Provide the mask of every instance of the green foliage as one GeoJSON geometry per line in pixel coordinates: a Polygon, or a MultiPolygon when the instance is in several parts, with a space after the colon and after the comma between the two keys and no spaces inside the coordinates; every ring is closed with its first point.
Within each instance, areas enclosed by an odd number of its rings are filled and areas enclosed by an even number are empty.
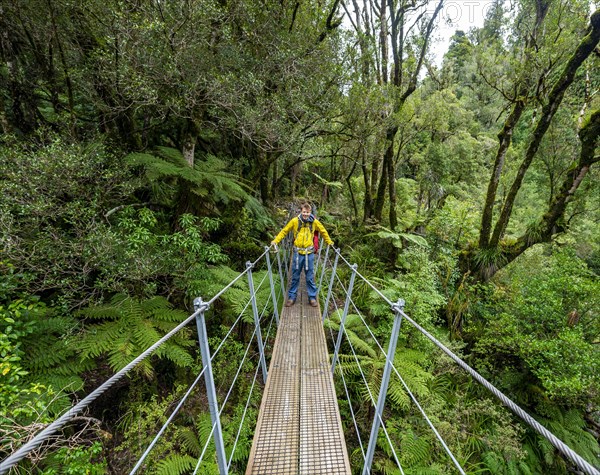
{"type": "MultiPolygon", "coordinates": [[[[89,307],[80,311],[81,316],[91,320],[101,320],[102,323],[88,325],[76,344],[83,359],[92,359],[105,356],[114,372],[119,370],[173,329],[188,316],[185,312],[174,309],[166,299],[158,296],[147,300],[140,300],[122,295],[116,295],[109,304],[89,307]]],[[[189,367],[193,361],[188,348],[194,345],[191,330],[184,328],[160,347],[155,353],[160,358],[166,358],[181,367],[189,367]]],[[[151,359],[147,358],[136,367],[136,371],[150,378],[154,375],[151,359]]]]}
{"type": "Polygon", "coordinates": [[[62,447],[55,453],[50,455],[48,459],[44,461],[45,468],[40,475],[78,475],[82,474],[91,475],[100,475],[105,474],[108,467],[106,462],[102,454],[102,446],[100,442],[94,442],[89,447],[81,446],[73,448],[67,447],[62,447]]]}
{"type": "Polygon", "coordinates": [[[89,238],[103,233],[104,225],[104,214],[117,203],[122,203],[135,186],[128,173],[104,144],[95,142],[74,144],[55,136],[40,137],[40,143],[28,143],[0,145],[0,239],[4,258],[14,266],[14,273],[23,277],[18,283],[19,288],[27,290],[31,295],[46,292],[56,299],[75,297],[84,300],[94,294],[93,277],[102,261],[102,254],[90,246],[89,238]]]}
{"type": "Polygon", "coordinates": [[[418,246],[425,248],[429,247],[426,239],[421,236],[409,233],[398,233],[390,230],[381,226],[383,228],[379,231],[375,232],[364,235],[365,238],[371,236],[375,236],[381,239],[389,239],[396,248],[401,249],[405,246],[404,242],[409,242],[418,246]]]}
{"type": "Polygon", "coordinates": [[[148,297],[165,290],[162,286],[171,293],[186,294],[191,281],[206,271],[207,265],[223,263],[227,260],[219,245],[208,240],[209,233],[217,230],[221,223],[219,219],[206,217],[200,218],[187,214],[181,215],[178,220],[178,230],[172,231],[165,225],[164,216],[146,208],[139,209],[127,208],[118,215],[115,226],[96,236],[90,241],[90,250],[103,256],[102,270],[97,278],[96,287],[106,290],[148,297]]]}
{"type": "Polygon", "coordinates": [[[131,153],[126,158],[126,162],[133,167],[140,166],[145,170],[145,176],[152,188],[154,195],[159,202],[173,206],[179,190],[173,186],[173,182],[184,182],[191,193],[195,195],[204,206],[215,205],[219,203],[227,204],[231,201],[244,202],[249,201],[248,187],[241,182],[235,175],[227,171],[228,166],[224,161],[210,154],[205,155],[203,160],[195,160],[193,166],[187,163],[180,151],[172,148],[162,147],[157,147],[155,155],[144,153],[131,153]]]}
{"type": "Polygon", "coordinates": [[[501,277],[506,286],[502,306],[497,314],[489,316],[488,326],[476,346],[476,353],[493,367],[506,358],[497,359],[501,354],[522,363],[540,382],[547,397],[557,402],[584,407],[587,401],[593,400],[597,397],[595,389],[599,383],[597,376],[600,372],[597,348],[594,343],[600,333],[597,320],[592,317],[600,307],[598,280],[591,274],[583,262],[570,251],[557,250],[550,255],[544,254],[544,248],[540,246],[525,258],[530,265],[513,266],[501,277]]]}
{"type": "MultiPolygon", "coordinates": [[[[404,299],[406,304],[406,311],[418,324],[426,326],[433,321],[435,314],[445,302],[445,298],[439,289],[439,285],[437,265],[430,260],[426,251],[420,248],[413,247],[401,253],[398,260],[402,270],[392,278],[374,279],[379,289],[390,301],[395,302],[400,298],[404,299]]],[[[370,310],[375,316],[391,315],[390,310],[376,293],[372,291],[370,310]]]]}
{"type": "MultiPolygon", "coordinates": [[[[218,475],[211,418],[205,403],[190,398],[156,444],[144,463],[145,470],[149,473],[166,475],[188,473],[195,468],[202,453],[205,452],[198,473],[218,475]]],[[[175,404],[187,389],[179,386],[162,401],[155,395],[148,401],[130,401],[131,413],[122,422],[125,436],[120,446],[116,449],[124,459],[135,461],[151,441],[159,427],[165,422],[175,404]]],[[[232,465],[230,469],[234,474],[245,469],[252,442],[253,428],[256,422],[256,410],[249,407],[238,437],[238,433],[244,412],[244,405],[237,405],[233,410],[221,414],[221,421],[227,459],[231,458],[232,465]],[[236,452],[232,456],[231,450],[237,438],[236,452]]]]}
{"type": "MultiPolygon", "coordinates": [[[[50,422],[72,405],[70,395],[84,386],[79,373],[90,367],[80,363],[72,342],[77,323],[73,318],[60,314],[61,310],[47,307],[36,298],[24,296],[15,299],[17,285],[10,281],[14,274],[8,273],[0,279],[5,282],[5,292],[0,301],[0,424],[3,442],[2,457],[17,449],[44,425],[50,422]]],[[[92,467],[90,473],[104,473],[103,465],[90,460],[97,456],[102,447],[98,444],[93,448],[79,448],[72,451],[64,448],[44,458],[44,449],[40,454],[41,461],[36,462],[36,468],[46,473],[65,474],[81,473],[88,467],[92,467]]],[[[24,471],[31,467],[32,462],[26,460],[21,465],[24,471]]]]}

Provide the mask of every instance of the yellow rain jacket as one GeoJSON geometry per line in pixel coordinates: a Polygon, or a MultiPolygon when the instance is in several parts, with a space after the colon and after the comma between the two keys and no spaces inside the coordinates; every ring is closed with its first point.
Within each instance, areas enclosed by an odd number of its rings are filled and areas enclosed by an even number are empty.
{"type": "Polygon", "coordinates": [[[277,244],[291,231],[294,230],[294,244],[300,254],[308,254],[312,252],[314,231],[318,231],[323,237],[326,243],[331,246],[334,244],[325,228],[316,217],[312,223],[312,231],[309,223],[302,223],[301,228],[299,218],[295,217],[289,221],[285,227],[278,234],[273,241],[277,244]]]}

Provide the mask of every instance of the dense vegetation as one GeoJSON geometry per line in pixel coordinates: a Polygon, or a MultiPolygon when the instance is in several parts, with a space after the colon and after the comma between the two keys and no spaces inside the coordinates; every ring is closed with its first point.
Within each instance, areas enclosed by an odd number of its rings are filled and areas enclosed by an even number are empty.
{"type": "MultiPolygon", "coordinates": [[[[431,49],[445,2],[313,2],[69,0],[5,0],[0,7],[0,455],[4,457],[189,315],[193,297],[213,295],[261,251],[300,196],[318,202],[320,216],[344,254],[391,297],[406,299],[406,311],[587,460],[600,464],[600,121],[600,14],[589,1],[520,0],[491,2],[482,28],[456,32],[440,66],[432,62],[431,49]]],[[[24,461],[18,474],[127,473],[199,370],[194,328],[182,332],[63,431],[66,439],[24,461]]],[[[396,363],[467,473],[521,474],[570,473],[574,466],[420,338],[406,331],[399,342],[396,363]]],[[[397,380],[391,379],[387,423],[407,474],[451,474],[451,467],[397,380]]],[[[206,401],[200,394],[189,401],[149,457],[145,473],[188,473],[211,429],[206,401]]],[[[351,314],[348,324],[375,389],[381,380],[382,355],[351,314]]],[[[374,303],[370,289],[357,287],[355,297],[384,341],[391,327],[389,310],[374,303]]],[[[241,286],[209,319],[209,334],[218,342],[239,312],[241,286]]],[[[228,379],[254,327],[246,318],[236,338],[214,362],[228,379]]],[[[261,395],[257,390],[231,472],[243,474],[261,395]]],[[[365,390],[353,385],[361,422],[360,432],[368,433],[373,414],[365,390]]],[[[234,408],[224,414],[225,439],[233,441],[243,402],[234,395],[234,408]]],[[[398,473],[384,442],[376,454],[374,473],[398,473]]],[[[345,427],[354,466],[362,465],[353,425],[345,427]]],[[[360,378],[353,360],[340,356],[340,369],[351,382],[360,378]]],[[[341,401],[342,420],[350,420],[348,404],[341,401]]],[[[334,332],[340,326],[335,313],[327,324],[334,332]]],[[[212,458],[201,470],[216,472],[212,458]]],[[[238,391],[248,394],[250,377],[238,391]]]]}

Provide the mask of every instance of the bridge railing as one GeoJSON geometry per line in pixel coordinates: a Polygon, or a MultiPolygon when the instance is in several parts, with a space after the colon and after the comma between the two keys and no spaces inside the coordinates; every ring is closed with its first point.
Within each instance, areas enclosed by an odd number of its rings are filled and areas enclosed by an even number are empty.
{"type": "Polygon", "coordinates": [[[548,440],[554,447],[584,473],[590,475],[600,475],[599,471],[574,451],[500,391],[404,312],[404,300],[392,302],[375,286],[358,271],[358,266],[347,261],[337,248],[333,253],[327,252],[321,265],[319,290],[324,303],[322,319],[326,320],[332,309],[341,317],[336,339],[331,325],[327,325],[330,334],[332,351],[332,370],[334,374],[343,337],[350,349],[375,412],[366,450],[355,416],[347,382],[343,371],[338,371],[352,417],[358,443],[363,460],[362,474],[366,475],[370,473],[380,428],[383,430],[389,449],[400,472],[405,473],[387,429],[383,416],[390,378],[392,374],[396,376],[458,472],[464,474],[464,469],[449,448],[394,364],[397,341],[403,320],[407,322],[483,386],[527,424],[548,440]],[[371,390],[346,326],[346,322],[351,306],[353,314],[358,316],[373,341],[386,359],[377,399],[371,390]],[[356,277],[372,289],[378,297],[388,305],[394,317],[394,322],[386,352],[379,342],[353,298],[353,291],[356,277]],[[346,282],[342,282],[340,271],[344,266],[344,274],[350,274],[346,282]],[[338,302],[344,301],[344,309],[338,308],[338,302]],[[333,254],[333,259],[328,258],[333,254]]]}
{"type": "MultiPolygon", "coordinates": [[[[214,440],[220,474],[228,474],[260,369],[265,381],[267,373],[264,348],[270,337],[272,328],[278,321],[279,299],[275,281],[281,284],[281,297],[285,299],[285,280],[289,263],[289,250],[277,253],[277,276],[273,271],[268,248],[262,254],[256,261],[246,263],[246,269],[207,302],[199,298],[195,302],[195,312],[139,356],[0,463],[0,474],[6,473],[50,438],[90,404],[181,330],[195,320],[197,325],[203,368],[130,473],[136,473],[143,465],[146,458],[203,376],[204,376],[212,424],[211,431],[194,468],[194,474],[200,469],[210,441],[214,440]],[[236,374],[222,403],[217,401],[213,377],[212,362],[250,306],[252,310],[254,330],[236,374]],[[249,298],[243,309],[214,352],[210,353],[204,315],[211,305],[244,277],[248,279],[249,298]],[[253,344],[257,346],[259,359],[234,444],[227,459],[220,424],[220,416],[230,396],[253,344]],[[271,303],[266,299],[260,313],[256,295],[269,277],[271,303]],[[252,270],[264,259],[267,270],[260,283],[255,287],[252,270]],[[273,306],[273,313],[267,325],[267,307],[273,306]],[[262,340],[262,329],[267,326],[265,343],[262,340]]],[[[589,475],[600,475],[600,472],[547,430],[405,313],[403,301],[392,302],[343,257],[339,250],[333,250],[320,248],[316,269],[320,269],[319,286],[323,300],[323,319],[327,318],[331,309],[341,315],[337,339],[328,325],[332,342],[332,373],[336,367],[342,342],[345,337],[357,365],[375,411],[368,442],[364,444],[353,412],[353,421],[363,459],[363,475],[369,474],[380,428],[384,433],[391,453],[401,473],[405,473],[387,429],[383,415],[390,378],[395,374],[459,473],[465,473],[395,366],[396,345],[402,322],[407,322],[487,389],[505,405],[548,440],[583,472],[589,475]],[[346,321],[351,307],[366,328],[374,342],[386,359],[381,385],[376,399],[369,386],[346,326],[346,321]],[[394,316],[394,322],[386,353],[353,299],[353,288],[357,278],[372,289],[389,307],[394,316]],[[342,282],[341,269],[349,275],[348,282],[342,282]],[[338,308],[338,302],[344,302],[344,309],[338,308]]],[[[352,413],[352,403],[343,372],[341,372],[342,384],[352,413]]]]}
{"type": "Polygon", "coordinates": [[[211,440],[214,441],[220,474],[227,474],[232,462],[260,369],[266,382],[267,370],[265,347],[274,333],[273,328],[277,326],[279,318],[278,310],[281,304],[285,289],[282,256],[277,253],[277,266],[275,270],[269,254],[270,248],[266,247],[260,257],[253,262],[246,262],[246,269],[209,300],[196,299],[194,303],[195,311],[177,326],[84,398],[47,426],[0,463],[0,474],[4,474],[15,467],[30,454],[37,450],[47,441],[54,438],[58,432],[99,397],[110,389],[143,361],[154,353],[165,343],[194,321],[197,327],[199,344],[203,367],[145,451],[131,470],[129,474],[135,474],[142,468],[149,454],[195,389],[202,377],[204,377],[212,424],[211,432],[204,445],[200,456],[194,468],[194,473],[198,473],[211,440]],[[254,329],[232,382],[222,402],[217,401],[212,362],[243,318],[249,308],[251,308],[254,322],[254,329]],[[258,348],[258,362],[233,445],[229,450],[230,455],[227,459],[220,422],[220,416],[227,403],[236,383],[254,345],[258,348]],[[234,286],[240,286],[243,278],[247,278],[248,299],[243,308],[217,347],[212,353],[209,347],[205,319],[206,312],[212,305],[234,286]],[[253,271],[259,264],[266,268],[261,280],[255,287],[253,271]],[[265,284],[270,286],[269,298],[260,303],[256,297],[265,284]],[[266,328],[264,343],[261,328],[266,328]],[[279,297],[277,290],[278,285],[283,289],[279,297]],[[273,309],[270,315],[267,309],[273,309]]]}

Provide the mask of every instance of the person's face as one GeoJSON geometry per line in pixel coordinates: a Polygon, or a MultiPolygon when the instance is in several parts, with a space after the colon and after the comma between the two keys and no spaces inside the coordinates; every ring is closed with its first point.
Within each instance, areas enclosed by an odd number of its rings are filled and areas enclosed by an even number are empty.
{"type": "Polygon", "coordinates": [[[310,216],[311,212],[312,211],[308,208],[302,208],[301,213],[304,220],[305,218],[305,220],[310,216]]]}

